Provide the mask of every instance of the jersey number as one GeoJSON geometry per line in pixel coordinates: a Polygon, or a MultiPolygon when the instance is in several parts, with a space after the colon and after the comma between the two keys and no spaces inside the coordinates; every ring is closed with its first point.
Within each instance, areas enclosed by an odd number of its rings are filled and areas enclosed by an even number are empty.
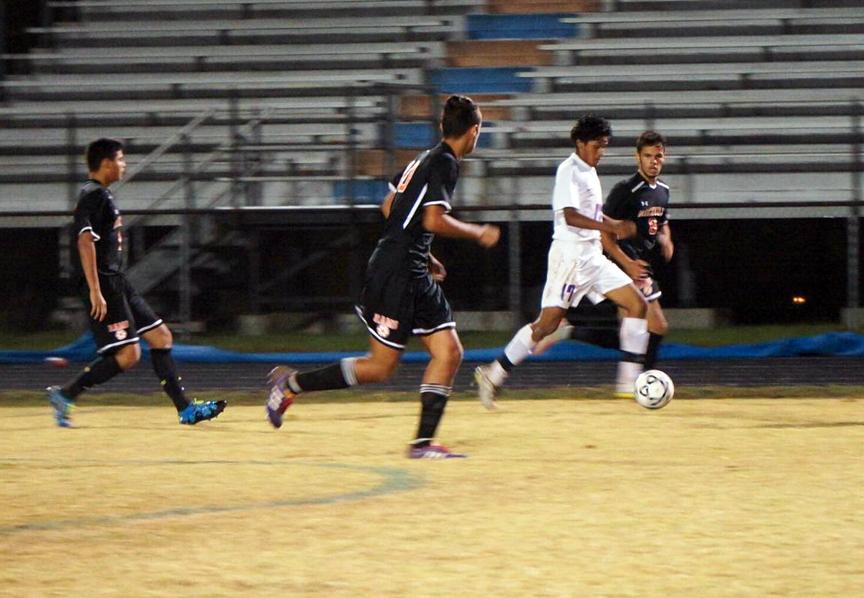
{"type": "Polygon", "coordinates": [[[658,223],[657,218],[648,218],[648,234],[652,236],[656,235],[658,231],[658,223]]]}
{"type": "Polygon", "coordinates": [[[420,159],[415,159],[407,166],[401,178],[397,187],[397,192],[400,193],[404,192],[413,177],[416,170],[420,163],[420,159]]]}

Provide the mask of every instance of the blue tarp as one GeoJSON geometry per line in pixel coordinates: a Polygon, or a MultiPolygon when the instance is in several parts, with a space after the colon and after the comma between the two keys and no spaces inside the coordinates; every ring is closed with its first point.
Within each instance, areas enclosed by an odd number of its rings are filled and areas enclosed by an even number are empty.
{"type": "MultiPolygon", "coordinates": [[[[808,337],[797,337],[762,343],[729,345],[717,347],[699,347],[675,343],[665,343],[661,346],[660,360],[712,359],[734,359],[807,356],[815,355],[830,356],[864,357],[864,335],[848,332],[837,332],[808,337]]],[[[288,363],[301,364],[330,362],[345,357],[362,355],[364,351],[346,352],[260,353],[247,353],[225,350],[209,346],[176,344],[173,350],[175,360],[182,362],[213,363],[288,363]]],[[[89,333],[66,346],[50,351],[0,351],[0,364],[39,363],[49,357],[62,357],[75,362],[86,362],[95,358],[95,346],[89,333]]],[[[530,358],[539,361],[597,361],[617,359],[618,352],[578,342],[561,342],[542,355],[530,358]]],[[[466,350],[465,361],[490,361],[499,355],[501,348],[466,350]]],[[[403,362],[425,362],[429,358],[425,352],[405,352],[403,362]]],[[[144,354],[148,354],[146,343],[142,343],[144,354]]]]}

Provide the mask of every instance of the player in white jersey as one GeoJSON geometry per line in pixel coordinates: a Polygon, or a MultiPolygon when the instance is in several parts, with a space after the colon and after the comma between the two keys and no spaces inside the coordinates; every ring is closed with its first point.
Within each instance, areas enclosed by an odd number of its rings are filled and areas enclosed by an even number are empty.
{"type": "Polygon", "coordinates": [[[620,239],[636,235],[636,225],[631,221],[611,219],[603,214],[603,195],[596,167],[604,155],[611,133],[611,127],[606,119],[588,114],[580,118],[570,133],[576,150],[558,166],[553,194],[554,234],[548,257],[548,270],[538,318],[518,331],[500,356],[490,364],[478,367],[474,373],[481,401],[486,408],[494,410],[496,394],[514,367],[526,359],[541,340],[556,330],[571,305],[576,305],[585,296],[595,302],[607,297],[618,305],[623,314],[620,331],[620,347],[630,358],[619,363],[618,379],[632,383],[640,372],[648,341],[646,319],[647,304],[642,294],[634,285],[631,278],[603,254],[601,231],[620,239]]]}

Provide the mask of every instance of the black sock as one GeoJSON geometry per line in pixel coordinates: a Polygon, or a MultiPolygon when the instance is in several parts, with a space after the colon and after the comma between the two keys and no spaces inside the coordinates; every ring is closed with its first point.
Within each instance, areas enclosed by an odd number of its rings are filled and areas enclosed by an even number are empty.
{"type": "Polygon", "coordinates": [[[160,381],[163,391],[170,397],[178,412],[186,408],[189,404],[177,373],[175,363],[171,354],[171,349],[158,349],[150,348],[150,355],[153,369],[160,381]]]}
{"type": "Polygon", "coordinates": [[[653,333],[649,333],[649,340],[645,357],[645,369],[653,369],[656,363],[659,351],[659,347],[664,337],[661,335],[653,333]]]}
{"type": "Polygon", "coordinates": [[[346,388],[352,385],[346,379],[342,366],[343,362],[336,363],[311,371],[298,373],[294,378],[297,387],[290,385],[291,390],[314,391],[329,390],[346,388]]]}
{"type": "Polygon", "coordinates": [[[421,401],[422,407],[416,440],[412,444],[418,447],[424,447],[429,445],[434,437],[447,403],[451,388],[443,385],[423,384],[421,388],[421,401]]]}
{"type": "Polygon", "coordinates": [[[580,341],[604,348],[619,349],[620,345],[619,330],[611,328],[600,328],[582,327],[576,326],[571,332],[571,339],[580,341]]]}
{"type": "Polygon", "coordinates": [[[108,356],[99,357],[84,368],[77,378],[62,388],[63,394],[71,400],[75,400],[83,391],[97,385],[105,382],[122,372],[113,354],[108,356]]]}

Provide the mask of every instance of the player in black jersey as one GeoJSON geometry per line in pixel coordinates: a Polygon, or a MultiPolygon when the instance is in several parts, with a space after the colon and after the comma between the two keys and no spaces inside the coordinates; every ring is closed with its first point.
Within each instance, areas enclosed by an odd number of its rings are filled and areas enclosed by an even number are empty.
{"type": "MultiPolygon", "coordinates": [[[[648,301],[647,322],[650,337],[644,363],[645,369],[652,369],[656,364],[659,346],[668,329],[668,324],[659,301],[662,294],[655,275],[663,262],[671,261],[674,251],[668,216],[670,189],[659,177],[666,157],[664,136],[654,131],[644,131],[637,140],[636,149],[637,172],[632,176],[616,184],[607,197],[602,211],[611,218],[634,221],[637,226],[637,236],[616,241],[609,235],[603,235],[602,239],[605,252],[629,275],[648,301]]],[[[559,340],[570,338],[609,348],[619,348],[617,330],[611,327],[597,328],[582,326],[564,325],[534,352],[541,352],[559,340]]],[[[630,385],[622,383],[616,386],[616,393],[629,396],[633,394],[630,385]]]]}
{"type": "Polygon", "coordinates": [[[384,231],[368,263],[364,285],[356,311],[369,332],[369,354],[359,358],[347,358],[320,369],[299,373],[285,366],[275,367],[268,377],[267,417],[275,428],[281,427],[284,412],[301,392],[328,390],[388,380],[396,370],[406,343],[412,334],[420,337],[431,357],[420,386],[421,411],[419,428],[407,454],[412,458],[449,458],[464,457],[432,442],[452,388],[454,378],[462,359],[463,350],[455,328],[451,308],[438,283],[447,275],[443,265],[431,255],[430,248],[435,235],[470,239],[487,248],[497,243],[501,232],[497,226],[465,223],[448,215],[459,171],[459,161],[474,150],[480,132],[482,115],[477,105],[469,97],[451,96],[446,100],[441,121],[443,140],[436,146],[419,154],[392,182],[391,191],[382,203],[382,211],[386,219],[384,231]]]}
{"type": "Polygon", "coordinates": [[[122,219],[109,186],[122,178],[126,167],[123,144],[117,140],[101,138],[91,143],[85,152],[90,177],[80,191],[74,215],[74,223],[83,278],[82,289],[85,305],[89,305],[90,327],[97,346],[98,357],[75,378],[63,387],[52,386],[47,389],[49,400],[54,408],[56,423],[63,428],[71,426],[70,412],[77,398],[84,390],[107,381],[137,364],[141,356],[140,341],[141,337],[149,343],[152,366],[163,388],[175,405],[181,423],[190,425],[217,417],[227,405],[225,401],[196,402],[187,400],[171,355],[172,337],[170,330],[130,284],[123,273],[123,236],[122,219]]]}

